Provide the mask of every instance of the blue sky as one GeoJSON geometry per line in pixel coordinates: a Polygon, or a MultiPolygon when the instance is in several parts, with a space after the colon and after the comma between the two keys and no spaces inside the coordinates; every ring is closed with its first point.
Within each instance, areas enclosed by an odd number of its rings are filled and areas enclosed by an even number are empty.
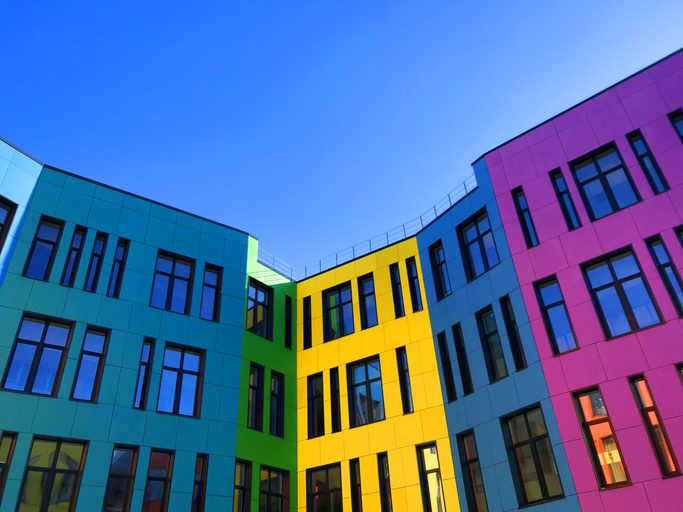
{"type": "Polygon", "coordinates": [[[2,63],[0,67],[0,135],[50,164],[246,230],[258,237],[264,248],[298,267],[401,224],[423,212],[471,173],[471,162],[496,145],[683,46],[683,1],[533,2],[160,2],[0,1],[2,63]]]}

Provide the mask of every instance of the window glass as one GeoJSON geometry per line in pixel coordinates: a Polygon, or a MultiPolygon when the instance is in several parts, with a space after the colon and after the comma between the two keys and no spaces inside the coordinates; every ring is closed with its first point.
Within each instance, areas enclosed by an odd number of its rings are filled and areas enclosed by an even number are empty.
{"type": "Polygon", "coordinates": [[[192,271],[194,263],[190,261],[174,255],[160,252],[157,258],[150,302],[151,306],[183,314],[188,314],[189,310],[191,282],[192,271]]]}
{"type": "Polygon", "coordinates": [[[323,377],[322,372],[308,377],[308,404],[308,437],[312,438],[320,436],[324,434],[324,408],[323,385],[323,377]]]}
{"type": "Polygon", "coordinates": [[[420,475],[420,481],[423,500],[423,507],[425,512],[446,512],[444,497],[436,444],[431,444],[417,448],[418,456],[418,464],[420,475]]]}
{"type": "Polygon", "coordinates": [[[222,269],[218,267],[206,265],[204,273],[202,288],[202,295],[200,309],[200,318],[215,321],[219,320],[220,304],[222,269]]]}
{"type": "Polygon", "coordinates": [[[385,452],[377,454],[378,464],[379,485],[381,512],[392,512],[393,507],[391,489],[388,454],[385,452]]]}
{"type": "Polygon", "coordinates": [[[145,489],[143,499],[142,512],[166,512],[168,505],[168,498],[172,473],[174,454],[173,452],[152,449],[150,458],[145,489]]]}
{"type": "Polygon", "coordinates": [[[251,463],[249,462],[237,460],[235,463],[234,484],[233,503],[232,512],[250,512],[251,508],[251,463]]]}
{"type": "Polygon", "coordinates": [[[447,264],[442,242],[439,240],[429,247],[430,260],[433,279],[437,300],[440,300],[451,294],[452,290],[448,273],[447,264]]]}
{"type": "Polygon", "coordinates": [[[560,169],[556,169],[550,173],[550,178],[568,228],[570,230],[576,229],[582,225],[567,186],[565,179],[560,169]]]}
{"type": "Polygon", "coordinates": [[[405,310],[404,306],[401,282],[400,271],[398,263],[392,263],[389,268],[391,280],[393,301],[394,305],[395,317],[399,318],[405,315],[405,310]]]}
{"type": "Polygon", "coordinates": [[[329,466],[311,469],[307,470],[307,481],[306,485],[307,491],[307,512],[342,512],[343,508],[341,481],[341,471],[339,463],[329,466]]]}
{"type": "Polygon", "coordinates": [[[248,395],[247,426],[250,428],[261,431],[263,427],[263,411],[264,389],[264,367],[255,363],[251,363],[248,383],[249,387],[248,395]]]}
{"type": "Polygon", "coordinates": [[[377,325],[377,310],[373,276],[371,273],[358,278],[359,299],[360,305],[361,329],[365,329],[377,325]]]}
{"type": "Polygon", "coordinates": [[[63,224],[61,221],[55,221],[42,218],[37,229],[26,263],[23,274],[27,277],[40,280],[48,280],[61,235],[63,224]]]}
{"type": "Polygon", "coordinates": [[[447,339],[445,332],[437,333],[437,345],[438,345],[442,368],[447,401],[450,402],[456,400],[457,396],[450,355],[447,339]]]}
{"type": "Polygon", "coordinates": [[[137,448],[120,446],[114,446],[105,493],[103,508],[104,512],[126,512],[130,510],[130,504],[135,476],[137,460],[137,448]]]}
{"type": "Polygon", "coordinates": [[[324,337],[326,342],[336,339],[354,332],[351,286],[349,281],[323,292],[324,337]]]}
{"type": "Polygon", "coordinates": [[[670,114],[669,113],[669,117],[675,130],[683,142],[683,110],[680,109],[670,114]]]}
{"type": "Polygon", "coordinates": [[[162,369],[157,411],[186,416],[199,416],[200,406],[199,400],[200,396],[199,390],[201,378],[201,362],[202,354],[188,347],[174,346],[167,346],[165,350],[162,369]]]}
{"type": "Polygon", "coordinates": [[[399,375],[399,379],[403,409],[403,413],[406,414],[413,412],[413,407],[412,394],[406,347],[400,347],[396,349],[397,364],[399,375]]]}
{"type": "Polygon", "coordinates": [[[490,382],[496,381],[506,377],[508,373],[501,342],[494,314],[493,309],[489,307],[477,313],[477,318],[482,346],[490,382]]]}
{"type": "Polygon", "coordinates": [[[513,307],[509,296],[504,296],[499,301],[504,320],[509,343],[515,364],[515,368],[519,371],[527,366],[526,359],[513,307]]]}
{"type": "Polygon", "coordinates": [[[259,512],[284,512],[289,509],[287,501],[289,483],[288,472],[264,466],[261,466],[260,474],[259,499],[259,512]]]}
{"type": "Polygon", "coordinates": [[[104,233],[98,232],[95,239],[86,275],[84,286],[84,290],[90,292],[94,292],[96,291],[101,271],[104,254],[108,237],[108,235],[104,233]]]}
{"type": "Polygon", "coordinates": [[[665,285],[679,316],[683,316],[683,285],[678,271],[672,262],[667,249],[660,236],[655,236],[650,238],[646,241],[652,257],[662,279],[665,285]]]}
{"type": "Polygon", "coordinates": [[[487,271],[494,266],[498,264],[499,260],[493,236],[487,214],[485,209],[458,227],[458,232],[461,243],[466,272],[468,279],[472,280],[487,271]]]}
{"type": "Polygon", "coordinates": [[[560,354],[577,348],[577,345],[559,284],[556,278],[554,277],[536,284],[536,288],[539,299],[539,303],[548,335],[550,341],[555,354],[560,354]]]}
{"type": "Polygon", "coordinates": [[[384,419],[384,404],[381,379],[381,374],[379,356],[359,362],[350,364],[348,368],[349,396],[350,424],[352,428],[384,419]]]}
{"type": "Polygon", "coordinates": [[[411,298],[412,312],[422,311],[423,307],[422,299],[421,295],[419,277],[415,257],[406,258],[406,269],[408,277],[409,289],[411,298]]]}
{"type": "Polygon", "coordinates": [[[108,333],[92,329],[87,329],[84,339],[79,364],[76,371],[76,375],[72,394],[72,398],[76,400],[91,401],[96,401],[98,395],[105,358],[108,333]]]}
{"type": "Polygon", "coordinates": [[[483,480],[475,438],[473,431],[469,431],[458,436],[458,450],[460,455],[460,459],[468,506],[471,512],[488,512],[483,480]]]}
{"type": "Polygon", "coordinates": [[[284,437],[284,414],[285,382],[284,375],[275,371],[271,371],[270,404],[270,434],[275,435],[280,437],[284,437]]]}
{"type": "Polygon", "coordinates": [[[538,238],[531,214],[523,189],[520,187],[512,191],[513,199],[527,247],[533,247],[539,244],[538,238]]]}

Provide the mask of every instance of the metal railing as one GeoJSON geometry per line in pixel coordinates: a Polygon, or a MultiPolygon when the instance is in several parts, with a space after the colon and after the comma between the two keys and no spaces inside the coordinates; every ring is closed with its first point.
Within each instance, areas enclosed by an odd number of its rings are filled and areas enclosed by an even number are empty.
{"type": "Polygon", "coordinates": [[[303,272],[298,272],[290,265],[259,247],[258,261],[292,280],[296,280],[310,277],[374,251],[411,237],[419,232],[451,207],[477,188],[476,177],[471,173],[465,180],[428,210],[418,217],[383,233],[304,266],[303,272]]]}

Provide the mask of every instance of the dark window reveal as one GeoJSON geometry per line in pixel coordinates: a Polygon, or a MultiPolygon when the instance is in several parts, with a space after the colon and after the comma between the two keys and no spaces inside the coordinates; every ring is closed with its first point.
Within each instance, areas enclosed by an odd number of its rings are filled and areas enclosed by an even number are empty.
{"type": "Polygon", "coordinates": [[[60,283],[64,286],[73,287],[78,269],[82,253],[83,245],[86,235],[87,229],[78,225],[74,230],[68,254],[67,255],[60,283]]]}
{"type": "Polygon", "coordinates": [[[204,454],[197,454],[195,464],[195,465],[192,500],[191,507],[191,512],[203,512],[205,508],[207,478],[208,474],[208,455],[204,454]]]}
{"type": "Polygon", "coordinates": [[[491,306],[477,313],[477,318],[481,341],[490,382],[496,381],[506,377],[508,373],[501,342],[493,310],[491,306]]]}
{"type": "Polygon", "coordinates": [[[311,296],[303,297],[302,303],[303,329],[303,349],[310,349],[312,346],[312,330],[311,307],[311,296]]]}
{"type": "Polygon", "coordinates": [[[400,270],[398,264],[399,263],[394,263],[389,266],[393,300],[395,315],[396,319],[404,316],[405,312],[401,282],[400,270]]]}
{"type": "Polygon", "coordinates": [[[16,441],[16,434],[5,432],[0,435],[0,497],[2,495],[7,477],[13,454],[16,441]]]}
{"type": "Polygon", "coordinates": [[[430,260],[435,292],[437,300],[440,300],[451,294],[452,291],[448,272],[447,263],[442,243],[440,240],[429,247],[430,260]]]}
{"type": "Polygon", "coordinates": [[[387,452],[382,452],[377,455],[378,466],[379,484],[381,512],[392,512],[393,508],[391,491],[391,487],[388,456],[387,452]]]}
{"type": "Polygon", "coordinates": [[[30,278],[46,281],[49,280],[51,270],[60,240],[63,227],[63,222],[58,220],[43,217],[40,221],[24,268],[23,275],[30,278]]]}
{"type": "Polygon", "coordinates": [[[151,338],[145,338],[143,342],[139,368],[136,381],[136,387],[133,407],[137,409],[144,409],[146,408],[151,370],[152,360],[154,349],[154,340],[151,338]]]}
{"type": "Polygon", "coordinates": [[[581,222],[563,175],[560,169],[555,170],[550,172],[550,178],[563,214],[566,223],[569,230],[573,230],[582,226],[581,222]]]}
{"type": "Polygon", "coordinates": [[[292,349],[292,345],[293,335],[292,331],[293,325],[293,301],[291,296],[285,295],[285,310],[284,333],[284,342],[285,348],[292,349]]]}
{"type": "Polygon", "coordinates": [[[661,170],[640,131],[636,131],[628,135],[629,142],[647,179],[655,194],[660,194],[670,188],[661,170]]]}
{"type": "Polygon", "coordinates": [[[679,136],[683,143],[683,108],[673,112],[669,114],[669,118],[676,132],[679,136]]]}
{"type": "Polygon", "coordinates": [[[445,332],[437,333],[437,342],[441,359],[441,363],[446,391],[446,397],[448,402],[452,402],[456,400],[457,396],[451,361],[450,356],[446,334],[445,332]]]}
{"type": "Polygon", "coordinates": [[[403,411],[404,414],[413,413],[413,404],[410,377],[406,347],[400,347],[396,349],[397,363],[399,378],[403,411]]]}
{"type": "Polygon", "coordinates": [[[108,237],[107,233],[97,232],[92,251],[86,275],[84,286],[84,290],[88,292],[96,292],[101,270],[108,237]]]}
{"type": "Polygon", "coordinates": [[[270,394],[270,434],[281,437],[284,437],[284,410],[285,388],[285,380],[284,375],[275,371],[271,371],[270,394]]]}
{"type": "Polygon", "coordinates": [[[119,297],[120,291],[126,263],[129,245],[129,241],[125,239],[119,238],[115,251],[113,263],[108,286],[107,289],[107,296],[116,298],[119,297]]]}
{"type": "Polygon", "coordinates": [[[512,191],[512,195],[519,220],[526,243],[527,247],[533,247],[538,245],[539,241],[528,204],[522,187],[518,187],[512,191]]]}
{"type": "Polygon", "coordinates": [[[455,346],[458,365],[460,372],[464,395],[467,395],[473,392],[473,386],[471,374],[469,366],[468,359],[461,327],[459,323],[452,325],[452,332],[455,346]]]}
{"type": "Polygon", "coordinates": [[[527,364],[523,347],[516,319],[510,298],[506,295],[500,299],[499,303],[502,311],[507,334],[516,370],[518,371],[526,368],[527,364]]]}
{"type": "Polygon", "coordinates": [[[220,314],[220,306],[222,275],[222,268],[207,264],[205,267],[202,288],[202,292],[200,310],[200,318],[213,321],[218,321],[220,314]]]}
{"type": "Polygon", "coordinates": [[[365,329],[377,325],[377,310],[375,293],[373,275],[370,273],[358,278],[358,288],[360,308],[361,329],[365,329]]]}
{"type": "Polygon", "coordinates": [[[0,250],[2,249],[7,238],[16,209],[17,205],[3,196],[0,196],[0,250]]]}
{"type": "Polygon", "coordinates": [[[330,369],[330,383],[331,405],[331,429],[333,433],[341,431],[341,420],[340,399],[339,376],[339,369],[336,367],[330,369]]]}
{"type": "Polygon", "coordinates": [[[360,463],[358,458],[354,458],[349,461],[350,480],[351,488],[351,512],[362,512],[362,494],[360,470],[360,463]]]}

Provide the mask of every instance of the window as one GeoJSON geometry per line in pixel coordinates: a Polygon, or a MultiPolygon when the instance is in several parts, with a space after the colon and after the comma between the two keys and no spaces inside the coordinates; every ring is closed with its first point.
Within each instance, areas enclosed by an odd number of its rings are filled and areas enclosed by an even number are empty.
{"type": "Polygon", "coordinates": [[[124,446],[115,446],[113,450],[103,505],[103,512],[129,512],[132,494],[136,471],[138,452],[137,448],[124,446]]]}
{"type": "Polygon", "coordinates": [[[86,450],[85,443],[68,440],[42,439],[35,438],[32,444],[23,480],[19,501],[16,508],[17,512],[31,512],[35,511],[46,512],[56,510],[70,511],[75,509],[83,468],[86,450]]]}
{"type": "Polygon", "coordinates": [[[285,311],[284,334],[284,343],[286,348],[291,349],[292,347],[292,328],[293,308],[293,304],[292,297],[285,295],[285,311]]]}
{"type": "Polygon", "coordinates": [[[436,296],[437,300],[441,300],[452,293],[445,254],[441,240],[440,240],[429,247],[429,251],[432,274],[436,296]]]}
{"type": "Polygon", "coordinates": [[[680,109],[676,111],[669,114],[669,118],[675,130],[683,142],[683,110],[680,109]]]}
{"type": "Polygon", "coordinates": [[[408,279],[409,290],[411,299],[412,311],[417,312],[423,309],[419,278],[415,257],[410,257],[406,259],[406,268],[408,279]]]}
{"type": "Polygon", "coordinates": [[[289,505],[288,501],[289,495],[289,483],[288,472],[272,468],[265,466],[261,466],[260,473],[259,512],[282,512],[289,511],[289,505]]]}
{"type": "Polygon", "coordinates": [[[335,367],[330,369],[330,382],[331,404],[331,429],[333,433],[341,431],[341,422],[340,399],[339,376],[339,372],[337,367],[335,367]]]}
{"type": "Polygon", "coordinates": [[[200,318],[213,321],[218,321],[220,314],[220,305],[222,274],[222,268],[206,264],[205,268],[202,287],[202,292],[200,310],[200,318]]]}
{"type": "Polygon", "coordinates": [[[361,329],[365,329],[377,325],[377,311],[374,284],[373,275],[371,273],[358,278],[358,286],[360,307],[361,329]]]}
{"type": "Polygon", "coordinates": [[[590,218],[596,220],[638,202],[640,199],[628,173],[614,144],[610,144],[583,157],[571,165],[573,174],[590,218]]]}
{"type": "Polygon", "coordinates": [[[150,456],[148,471],[143,499],[142,512],[165,512],[167,509],[173,465],[174,453],[170,451],[152,449],[150,456]]]}
{"type": "Polygon", "coordinates": [[[203,512],[205,507],[206,489],[208,468],[208,455],[204,454],[197,454],[195,465],[191,510],[191,512],[203,512]]]}
{"type": "Polygon", "coordinates": [[[631,251],[627,250],[594,263],[584,264],[583,269],[588,282],[593,300],[597,307],[600,319],[607,338],[621,335],[659,323],[660,318],[635,256],[631,251]]]}
{"type": "Polygon", "coordinates": [[[459,323],[452,325],[452,331],[455,347],[458,365],[460,372],[464,395],[472,394],[473,390],[473,385],[463,336],[461,327],[459,323]]]}
{"type": "Polygon", "coordinates": [[[494,314],[493,309],[489,307],[477,313],[477,319],[483,351],[490,382],[494,382],[507,376],[508,372],[494,314]]]}
{"type": "Polygon", "coordinates": [[[312,333],[311,310],[311,296],[303,297],[302,306],[303,304],[303,349],[310,349],[312,345],[312,333]]]}
{"type": "Polygon", "coordinates": [[[413,413],[413,406],[411,386],[406,347],[400,347],[396,349],[397,363],[403,410],[403,414],[413,413]]]}
{"type": "Polygon", "coordinates": [[[484,479],[481,474],[481,466],[479,463],[479,453],[477,450],[477,443],[474,437],[474,431],[471,430],[458,435],[458,452],[460,452],[460,466],[462,469],[463,482],[465,486],[465,493],[467,500],[467,507],[473,512],[488,512],[488,507],[486,503],[486,494],[484,491],[484,479]]]}
{"type": "Polygon", "coordinates": [[[576,341],[560,287],[556,277],[552,276],[540,282],[535,285],[538,300],[546,329],[554,354],[559,354],[573,350],[577,348],[576,341]]]}
{"type": "Polygon", "coordinates": [[[250,277],[249,282],[247,304],[247,312],[246,329],[251,332],[266,339],[272,340],[273,308],[273,289],[250,277]]]}
{"type": "Polygon", "coordinates": [[[0,439],[0,496],[2,496],[13,453],[16,441],[16,434],[6,432],[2,432],[0,439]]]}
{"type": "Polygon", "coordinates": [[[511,191],[515,206],[527,247],[530,248],[538,245],[539,241],[524,192],[521,186],[511,191]]]}
{"type": "Polygon", "coordinates": [[[351,493],[351,508],[352,512],[362,512],[362,493],[360,471],[360,464],[358,458],[349,460],[351,493]]]}
{"type": "Polygon", "coordinates": [[[284,409],[285,387],[285,382],[284,375],[275,371],[271,371],[270,394],[270,434],[281,437],[284,437],[284,409]]]}
{"type": "Polygon", "coordinates": [[[96,402],[102,377],[108,342],[108,333],[103,331],[97,330],[89,327],[86,331],[76,372],[71,398],[75,400],[88,401],[96,402]]]}
{"type": "Polygon", "coordinates": [[[307,470],[307,512],[321,512],[325,511],[334,512],[342,512],[343,509],[341,481],[341,472],[339,463],[331,465],[307,470]]]}
{"type": "Polygon", "coordinates": [[[83,245],[86,235],[87,229],[78,225],[74,231],[60,282],[61,285],[71,287],[73,286],[82,254],[83,245]]]}
{"type": "Polygon", "coordinates": [[[150,338],[145,338],[143,342],[140,361],[140,364],[136,381],[136,388],[133,407],[137,409],[144,409],[146,408],[151,370],[152,359],[154,348],[154,340],[150,338]]]}
{"type": "Polygon", "coordinates": [[[676,368],[682,383],[683,383],[683,363],[678,363],[676,366],[676,368]]]}
{"type": "Polygon", "coordinates": [[[351,288],[350,281],[323,292],[324,324],[325,342],[330,341],[352,333],[354,332],[351,288]]]}
{"type": "Polygon", "coordinates": [[[668,477],[680,474],[680,470],[672,450],[660,416],[655,405],[647,383],[643,376],[631,377],[630,381],[636,401],[650,438],[663,476],[668,477]]]}
{"type": "Polygon", "coordinates": [[[261,432],[263,428],[263,411],[264,389],[264,367],[255,363],[250,363],[248,398],[248,408],[247,427],[261,432]]]}
{"type": "Polygon", "coordinates": [[[510,346],[516,370],[518,371],[526,368],[527,364],[522,343],[511,300],[510,300],[509,296],[504,296],[499,301],[502,312],[510,346]]]}
{"type": "Polygon", "coordinates": [[[352,428],[384,419],[384,405],[382,389],[380,361],[378,356],[369,359],[351,364],[347,366],[348,373],[350,424],[352,428]]]}
{"type": "Polygon", "coordinates": [[[675,232],[681,246],[683,246],[683,226],[679,226],[675,228],[675,232]]]}
{"type": "Polygon", "coordinates": [[[182,314],[189,314],[190,294],[192,286],[193,261],[166,253],[159,252],[157,259],[150,302],[151,306],[182,314]]]}
{"type": "Polygon", "coordinates": [[[307,388],[308,426],[308,439],[324,435],[324,408],[323,385],[323,374],[321,372],[314,375],[308,376],[307,388]]]}
{"type": "Polygon", "coordinates": [[[417,447],[419,473],[423,502],[423,507],[425,512],[445,512],[446,510],[439,465],[438,454],[436,444],[430,444],[417,447]]]}
{"type": "Polygon", "coordinates": [[[199,417],[200,409],[203,366],[203,360],[202,353],[190,348],[173,345],[167,345],[164,355],[161,378],[157,411],[186,416],[199,417]]]}
{"type": "Polygon", "coordinates": [[[541,408],[537,406],[523,412],[517,413],[507,418],[502,420],[509,461],[513,473],[518,499],[520,506],[563,496],[563,490],[553,451],[541,408]]]}
{"type": "Polygon", "coordinates": [[[660,236],[655,236],[646,240],[649,250],[661,277],[665,285],[679,316],[683,316],[683,287],[680,276],[676,268],[673,264],[667,249],[660,236]]]}
{"type": "Polygon", "coordinates": [[[393,301],[395,313],[395,317],[398,318],[405,316],[405,309],[404,307],[400,273],[398,263],[394,263],[389,266],[391,280],[393,301]]]}
{"type": "Polygon", "coordinates": [[[3,389],[46,395],[55,395],[59,386],[60,379],[70,340],[71,326],[60,321],[47,320],[26,316],[21,321],[3,383],[3,389]]]}
{"type": "Polygon", "coordinates": [[[392,502],[391,487],[389,468],[388,454],[385,451],[377,455],[378,466],[379,484],[381,512],[392,512],[393,506],[392,502]]]}
{"type": "Polygon", "coordinates": [[[16,209],[17,205],[4,197],[0,196],[0,250],[4,246],[16,209]]]}
{"type": "Polygon", "coordinates": [[[107,296],[117,298],[119,297],[121,285],[125,268],[129,245],[129,241],[125,239],[119,238],[116,247],[114,255],[114,259],[107,289],[107,296]]]}
{"type": "Polygon", "coordinates": [[[628,135],[629,142],[647,179],[655,194],[659,194],[666,191],[670,188],[661,170],[640,131],[638,130],[628,135]]]}
{"type": "Polygon", "coordinates": [[[251,463],[246,461],[236,460],[235,465],[234,482],[233,505],[232,512],[251,512],[251,463]]]}
{"type": "Polygon", "coordinates": [[[447,340],[445,332],[441,332],[437,334],[437,342],[439,349],[440,355],[447,400],[449,403],[454,401],[457,399],[457,395],[452,367],[447,340]]]}
{"type": "Polygon", "coordinates": [[[566,223],[569,230],[573,230],[578,228],[582,225],[563,175],[560,169],[557,169],[549,173],[550,178],[563,214],[566,223]]]}
{"type": "Polygon", "coordinates": [[[86,275],[84,286],[84,290],[88,292],[96,292],[98,282],[101,270],[104,253],[108,237],[106,233],[98,232],[95,239],[86,275]]]}
{"type": "Polygon", "coordinates": [[[493,235],[487,213],[483,210],[472,218],[459,226],[458,232],[462,250],[466,273],[468,280],[472,280],[484,273],[499,263],[499,259],[493,235]]]}
{"type": "Polygon", "coordinates": [[[56,220],[42,217],[36,232],[23,273],[24,276],[35,279],[47,281],[49,279],[51,270],[59,243],[64,222],[56,220]]]}
{"type": "Polygon", "coordinates": [[[597,387],[574,395],[580,422],[582,427],[593,465],[600,487],[604,488],[628,482],[629,480],[620,450],[609,419],[607,410],[601,394],[597,387]]]}

